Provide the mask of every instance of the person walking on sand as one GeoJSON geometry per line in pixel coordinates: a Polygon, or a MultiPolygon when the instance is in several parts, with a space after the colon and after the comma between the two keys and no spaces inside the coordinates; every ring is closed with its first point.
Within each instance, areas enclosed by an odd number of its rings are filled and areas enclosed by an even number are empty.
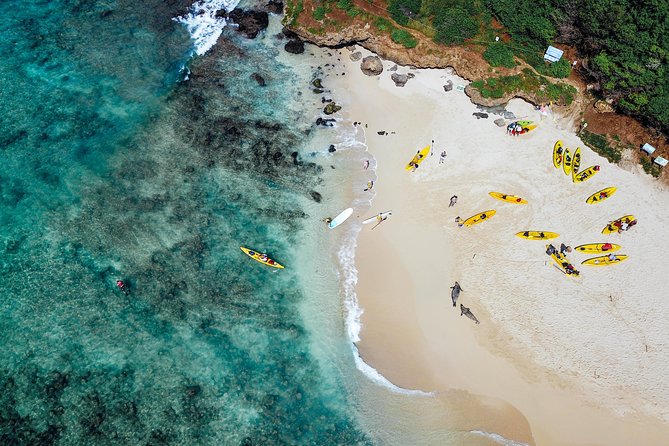
{"type": "Polygon", "coordinates": [[[454,195],[450,198],[449,207],[453,207],[456,204],[458,199],[457,195],[454,195]]]}
{"type": "Polygon", "coordinates": [[[446,150],[442,151],[440,155],[439,164],[443,164],[446,158],[447,154],[446,150]]]}
{"type": "Polygon", "coordinates": [[[455,219],[455,221],[458,225],[458,227],[462,227],[464,223],[462,221],[460,217],[461,216],[457,216],[455,219]]]}
{"type": "Polygon", "coordinates": [[[368,169],[369,165],[369,160],[365,160],[363,163],[363,169],[366,170],[368,169]]]}
{"type": "Polygon", "coordinates": [[[431,142],[430,151],[430,156],[434,155],[433,154],[434,141],[432,138],[431,142]]]}
{"type": "Polygon", "coordinates": [[[374,181],[373,180],[369,180],[367,183],[367,188],[364,189],[364,191],[368,191],[372,189],[374,185],[374,181]]]}

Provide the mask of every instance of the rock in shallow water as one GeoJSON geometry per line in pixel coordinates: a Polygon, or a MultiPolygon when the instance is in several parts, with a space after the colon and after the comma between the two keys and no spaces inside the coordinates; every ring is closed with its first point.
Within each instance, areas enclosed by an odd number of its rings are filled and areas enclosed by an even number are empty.
{"type": "Polygon", "coordinates": [[[254,39],[259,33],[267,28],[269,23],[267,12],[261,11],[246,11],[239,9],[235,9],[229,13],[229,18],[233,20],[238,26],[237,31],[250,39],[254,39]]]}
{"type": "Polygon", "coordinates": [[[326,115],[330,115],[340,110],[342,107],[333,102],[329,102],[325,107],[323,111],[326,115]]]}
{"type": "Polygon", "coordinates": [[[284,47],[285,51],[286,51],[293,54],[300,54],[304,53],[304,43],[302,40],[298,39],[293,39],[289,40],[284,47]]]}
{"type": "Polygon", "coordinates": [[[260,74],[256,73],[252,73],[250,77],[257,82],[259,86],[266,86],[266,82],[265,80],[260,74]]]}

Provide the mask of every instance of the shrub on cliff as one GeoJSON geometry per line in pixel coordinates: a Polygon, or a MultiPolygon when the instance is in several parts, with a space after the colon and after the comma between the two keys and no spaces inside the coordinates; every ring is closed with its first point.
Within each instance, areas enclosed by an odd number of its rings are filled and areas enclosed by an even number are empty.
{"type": "Polygon", "coordinates": [[[409,23],[409,19],[413,17],[417,17],[422,5],[422,0],[390,0],[387,9],[392,19],[399,24],[405,26],[409,23]]]}
{"type": "Polygon", "coordinates": [[[465,10],[459,7],[442,9],[439,14],[433,18],[433,25],[436,32],[434,40],[439,43],[450,44],[462,43],[466,39],[473,37],[478,33],[479,26],[475,19],[465,10]]]}
{"type": "Polygon", "coordinates": [[[417,45],[417,41],[412,34],[407,31],[403,29],[394,29],[391,34],[391,38],[394,42],[402,45],[406,48],[413,48],[417,45]]]}
{"type": "Polygon", "coordinates": [[[484,59],[492,66],[495,67],[503,66],[501,67],[512,68],[516,65],[513,52],[507,45],[502,42],[492,42],[483,54],[484,59]]]}

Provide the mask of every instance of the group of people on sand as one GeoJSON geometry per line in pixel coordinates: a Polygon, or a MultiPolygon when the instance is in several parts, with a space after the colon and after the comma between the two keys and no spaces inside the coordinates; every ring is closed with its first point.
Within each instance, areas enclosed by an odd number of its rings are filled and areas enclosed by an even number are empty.
{"type": "Polygon", "coordinates": [[[572,248],[562,243],[561,244],[559,252],[556,247],[549,243],[546,253],[547,255],[552,256],[554,255],[556,259],[560,262],[560,264],[567,275],[573,275],[578,276],[580,273],[572,264],[567,261],[566,257],[566,253],[570,253],[572,250],[572,248]]]}
{"type": "Polygon", "coordinates": [[[509,134],[513,136],[516,136],[527,132],[528,130],[517,122],[513,122],[507,126],[507,134],[509,134]]]}
{"type": "Polygon", "coordinates": [[[613,222],[609,224],[609,230],[613,232],[613,231],[617,231],[619,233],[629,230],[632,226],[636,225],[637,221],[636,219],[631,219],[625,218],[627,219],[620,219],[613,222]]]}

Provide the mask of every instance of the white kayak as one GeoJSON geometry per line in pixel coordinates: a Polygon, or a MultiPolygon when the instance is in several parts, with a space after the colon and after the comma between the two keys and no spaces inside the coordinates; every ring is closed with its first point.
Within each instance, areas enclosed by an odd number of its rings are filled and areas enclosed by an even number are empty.
{"type": "Polygon", "coordinates": [[[347,208],[334,218],[328,225],[329,229],[333,229],[344,222],[345,221],[351,216],[353,212],[353,208],[347,208]]]}
{"type": "Polygon", "coordinates": [[[385,219],[392,214],[391,210],[386,212],[382,212],[374,216],[367,219],[362,222],[363,224],[367,224],[384,220],[385,219]]]}

